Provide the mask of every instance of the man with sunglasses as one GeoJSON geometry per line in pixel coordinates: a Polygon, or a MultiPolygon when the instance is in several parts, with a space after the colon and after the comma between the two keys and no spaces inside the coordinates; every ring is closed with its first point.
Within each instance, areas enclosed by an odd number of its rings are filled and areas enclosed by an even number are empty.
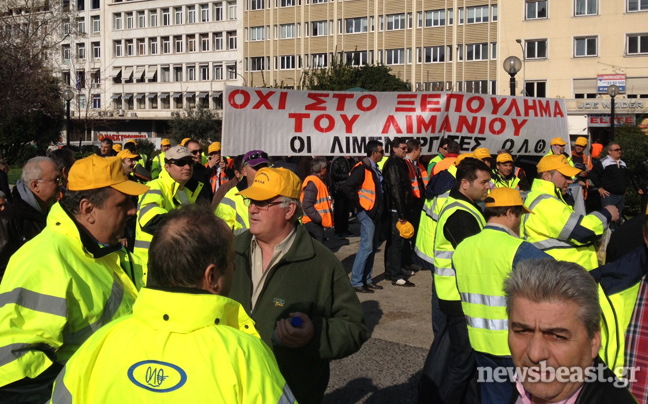
{"type": "Polygon", "coordinates": [[[267,154],[260,150],[254,150],[244,154],[242,173],[244,177],[232,188],[227,192],[217,207],[215,213],[219,218],[223,219],[228,226],[236,235],[241,233],[248,229],[249,225],[248,207],[245,205],[243,197],[239,193],[252,185],[258,170],[270,166],[270,161],[267,154]]]}
{"type": "Polygon", "coordinates": [[[596,162],[593,169],[590,174],[591,180],[598,189],[601,199],[601,206],[615,206],[619,211],[619,216],[622,216],[624,205],[624,197],[628,187],[630,179],[630,173],[625,162],[621,158],[622,152],[621,147],[618,143],[612,142],[607,145],[608,156],[596,162]]]}
{"type": "Polygon", "coordinates": [[[45,228],[47,215],[50,209],[51,205],[55,203],[59,195],[59,184],[61,173],[53,160],[47,157],[34,157],[27,162],[23,168],[21,180],[18,180],[13,190],[13,203],[0,213],[0,280],[10,258],[20,247],[40,233],[45,228]]]}
{"type": "Polygon", "coordinates": [[[201,199],[211,202],[213,195],[212,189],[210,185],[210,180],[211,170],[206,167],[203,162],[203,151],[202,146],[198,140],[192,138],[186,142],[185,146],[189,151],[194,162],[193,169],[192,179],[205,184],[198,196],[201,199]]]}
{"type": "Polygon", "coordinates": [[[160,174],[159,178],[148,183],[151,190],[140,196],[138,204],[134,251],[142,263],[143,273],[138,275],[137,283],[138,287],[146,285],[147,274],[148,252],[153,235],[164,215],[179,206],[195,203],[202,189],[206,185],[192,178],[194,161],[191,154],[185,146],[176,146],[169,149],[165,155],[165,169],[160,174]]]}
{"type": "Polygon", "coordinates": [[[321,403],[329,378],[329,362],[333,359],[340,359],[355,353],[370,336],[364,322],[363,309],[350,284],[343,265],[328,248],[314,241],[299,221],[302,212],[300,198],[302,182],[296,174],[284,168],[262,168],[257,173],[251,186],[239,193],[249,206],[249,230],[235,237],[235,270],[230,297],[240,302],[255,322],[260,336],[273,350],[280,370],[300,404],[321,403]]]}

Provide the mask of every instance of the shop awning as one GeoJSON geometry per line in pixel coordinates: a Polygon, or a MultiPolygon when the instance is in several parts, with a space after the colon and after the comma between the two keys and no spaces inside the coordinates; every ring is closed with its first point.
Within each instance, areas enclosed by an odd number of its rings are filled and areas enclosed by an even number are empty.
{"type": "Polygon", "coordinates": [[[122,80],[130,80],[133,74],[134,68],[132,67],[125,67],[123,71],[122,78],[122,80]]]}
{"type": "Polygon", "coordinates": [[[113,94],[111,97],[111,99],[115,100],[121,98],[122,95],[120,94],[113,94]]]}
{"type": "Polygon", "coordinates": [[[139,93],[141,94],[136,94],[135,97],[135,99],[140,99],[144,98],[145,94],[139,93]]]}
{"type": "Polygon", "coordinates": [[[113,67],[111,71],[109,76],[115,78],[113,77],[117,77],[122,71],[122,67],[113,67]]]}
{"type": "Polygon", "coordinates": [[[143,66],[139,66],[135,68],[134,78],[137,80],[141,80],[143,75],[145,71],[145,69],[143,66]]]}
{"type": "Polygon", "coordinates": [[[198,92],[197,94],[197,98],[203,98],[207,97],[208,93],[206,92],[198,92]]]}
{"type": "Polygon", "coordinates": [[[170,97],[169,96],[169,93],[167,92],[163,92],[159,94],[159,98],[161,99],[170,97]]]}
{"type": "Polygon", "coordinates": [[[176,98],[181,97],[182,95],[182,93],[180,92],[175,92],[171,94],[171,97],[176,98]]]}
{"type": "Polygon", "coordinates": [[[222,91],[217,91],[219,92],[214,92],[211,94],[211,98],[217,98],[222,96],[222,91]]]}
{"type": "Polygon", "coordinates": [[[146,71],[146,75],[145,78],[148,79],[153,79],[157,71],[157,66],[149,66],[146,71]]]}
{"type": "Polygon", "coordinates": [[[148,100],[149,99],[152,99],[157,97],[157,94],[155,93],[151,93],[147,95],[148,100]]]}

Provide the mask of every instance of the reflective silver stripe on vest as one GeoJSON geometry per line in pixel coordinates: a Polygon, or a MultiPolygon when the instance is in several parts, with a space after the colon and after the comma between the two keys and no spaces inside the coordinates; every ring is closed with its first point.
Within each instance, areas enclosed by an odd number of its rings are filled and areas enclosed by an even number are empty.
{"type": "Polygon", "coordinates": [[[0,295],[0,308],[7,304],[14,304],[31,310],[59,316],[63,317],[67,317],[67,299],[43,294],[42,294],[23,288],[17,288],[9,292],[4,293],[0,295]]]}
{"type": "Polygon", "coordinates": [[[541,250],[554,249],[575,248],[576,246],[566,242],[555,239],[548,239],[532,243],[532,245],[541,250]]]}
{"type": "Polygon", "coordinates": [[[602,222],[604,229],[608,227],[608,220],[604,215],[599,212],[595,211],[590,214],[598,218],[602,222]]]}
{"type": "Polygon", "coordinates": [[[454,252],[455,251],[435,251],[434,254],[435,258],[440,259],[452,259],[454,252]]]}
{"type": "MultiPolygon", "coordinates": [[[[184,190],[176,193],[176,196],[180,202],[183,206],[191,204],[190,203],[189,198],[185,191],[184,190]]],[[[200,190],[196,189],[196,193],[200,192],[198,191],[200,190]]]]}
{"type": "Polygon", "coordinates": [[[430,257],[428,256],[424,253],[417,247],[415,247],[415,250],[414,250],[417,256],[427,262],[428,262],[433,265],[434,264],[434,260],[433,257],[430,257]]]}
{"type": "Polygon", "coordinates": [[[482,229],[485,225],[483,215],[479,214],[475,214],[474,209],[468,209],[467,206],[468,203],[464,204],[459,202],[453,202],[448,205],[444,206],[441,212],[440,211],[439,217],[443,216],[446,210],[453,209],[451,208],[457,207],[462,208],[462,210],[466,211],[472,214],[475,218],[481,225],[482,229]]]}
{"type": "Polygon", "coordinates": [[[373,203],[374,201],[370,198],[364,195],[360,194],[359,193],[359,198],[362,198],[367,200],[373,203]]]}
{"type": "Polygon", "coordinates": [[[161,190],[157,190],[153,189],[155,190],[150,190],[145,193],[144,196],[141,197],[137,207],[138,212],[141,208],[142,203],[146,198],[146,196],[150,194],[153,195],[158,195],[163,196],[161,190]]]}
{"type": "Polygon", "coordinates": [[[330,201],[330,197],[325,197],[321,198],[317,200],[316,200],[314,204],[318,204],[323,202],[327,202],[330,201]]]}
{"type": "Polygon", "coordinates": [[[466,321],[468,325],[474,328],[484,329],[496,331],[504,331],[508,330],[508,319],[501,320],[497,320],[480,318],[476,318],[465,315],[466,321]]]}
{"type": "Polygon", "coordinates": [[[439,268],[435,266],[434,270],[434,274],[440,276],[448,276],[455,277],[456,273],[454,269],[452,268],[439,268]]]}
{"type": "MultiPolygon", "coordinates": [[[[143,217],[147,212],[156,207],[158,207],[158,205],[154,203],[151,203],[147,205],[139,211],[139,218],[143,217]]],[[[140,226],[142,226],[141,224],[140,222],[140,226]]]]}
{"type": "Polygon", "coordinates": [[[124,296],[124,290],[121,284],[115,279],[112,285],[111,293],[103,308],[103,311],[99,319],[93,323],[77,331],[70,333],[64,331],[64,344],[80,345],[89,337],[100,328],[112,320],[120,307],[124,296]]]}
{"type": "Polygon", "coordinates": [[[220,204],[222,204],[226,206],[228,206],[236,210],[236,204],[232,199],[228,198],[223,198],[220,204]]]}
{"type": "Polygon", "coordinates": [[[558,240],[563,240],[565,241],[569,239],[569,235],[571,234],[578,224],[581,216],[580,215],[576,213],[572,213],[566,223],[564,227],[560,233],[558,237],[558,240]]]}
{"type": "Polygon", "coordinates": [[[496,296],[479,294],[471,293],[460,293],[462,301],[473,304],[477,304],[489,306],[494,307],[506,307],[506,300],[504,296],[496,296]]]}
{"type": "Polygon", "coordinates": [[[0,367],[4,366],[23,356],[27,353],[32,351],[33,344],[15,343],[0,348],[0,367]]]}
{"type": "Polygon", "coordinates": [[[151,242],[147,241],[137,240],[135,240],[134,244],[134,248],[140,248],[149,250],[151,242]]]}
{"type": "Polygon", "coordinates": [[[371,195],[375,195],[375,192],[369,189],[361,188],[359,192],[365,193],[371,195]]]}
{"type": "Polygon", "coordinates": [[[323,209],[321,210],[317,210],[317,212],[321,214],[332,213],[332,210],[330,209],[323,209]]]}
{"type": "Polygon", "coordinates": [[[536,206],[541,202],[544,200],[549,199],[554,199],[558,200],[558,198],[556,198],[550,195],[546,194],[541,194],[529,205],[528,209],[533,211],[536,206]]]}
{"type": "Polygon", "coordinates": [[[64,367],[57,377],[55,383],[55,387],[53,392],[52,401],[53,404],[72,404],[72,396],[66,385],[64,383],[64,377],[66,373],[66,367],[64,367]]]}
{"type": "Polygon", "coordinates": [[[283,388],[283,393],[278,402],[278,404],[291,404],[295,403],[296,400],[292,392],[286,382],[283,388]]]}

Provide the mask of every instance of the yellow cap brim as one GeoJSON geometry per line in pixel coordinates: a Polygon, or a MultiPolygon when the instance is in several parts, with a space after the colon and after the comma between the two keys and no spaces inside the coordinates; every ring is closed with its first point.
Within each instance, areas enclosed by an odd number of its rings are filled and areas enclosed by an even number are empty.
{"type": "Polygon", "coordinates": [[[580,169],[573,167],[570,165],[565,165],[565,166],[555,169],[559,172],[564,175],[569,177],[573,177],[580,173],[581,171],[580,169]]]}
{"type": "Polygon", "coordinates": [[[126,180],[126,181],[116,184],[109,185],[114,189],[127,195],[133,195],[131,196],[140,195],[146,193],[151,187],[141,184],[134,181],[126,180]]]}
{"type": "Polygon", "coordinates": [[[242,191],[237,193],[236,195],[240,195],[256,201],[263,201],[271,199],[280,195],[275,191],[267,190],[252,186],[242,191]]]}

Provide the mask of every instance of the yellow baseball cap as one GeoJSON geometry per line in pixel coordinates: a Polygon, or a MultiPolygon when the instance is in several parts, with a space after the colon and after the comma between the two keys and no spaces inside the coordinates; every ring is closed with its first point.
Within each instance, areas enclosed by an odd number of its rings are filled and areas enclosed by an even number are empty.
{"type": "Polygon", "coordinates": [[[474,157],[480,160],[483,160],[488,158],[492,158],[490,151],[486,148],[479,148],[474,151],[474,157]]]}
{"type": "Polygon", "coordinates": [[[476,158],[474,154],[475,153],[463,153],[459,155],[455,161],[455,166],[457,166],[466,158],[476,158]]]}
{"type": "Polygon", "coordinates": [[[499,163],[513,162],[514,161],[510,153],[502,153],[497,156],[496,162],[499,163]]]}
{"type": "Polygon", "coordinates": [[[180,144],[181,146],[185,146],[188,141],[192,139],[190,138],[186,138],[182,139],[182,140],[180,144]]]}
{"type": "Polygon", "coordinates": [[[525,206],[523,202],[519,191],[515,189],[511,188],[504,187],[500,187],[491,191],[485,200],[485,205],[487,208],[494,207],[507,207],[522,206],[524,211],[527,213],[534,213],[525,206]]]}
{"type": "Polygon", "coordinates": [[[121,152],[122,150],[122,145],[120,144],[114,144],[113,146],[113,150],[116,152],[121,152]]]}
{"type": "Polygon", "coordinates": [[[219,142],[214,142],[209,146],[208,150],[208,154],[214,153],[215,152],[219,152],[221,149],[221,143],[219,142]]]}
{"type": "Polygon", "coordinates": [[[554,170],[558,171],[565,176],[572,177],[578,174],[581,170],[571,166],[564,155],[560,154],[561,155],[548,155],[542,158],[538,164],[537,169],[538,173],[554,170]]]}
{"type": "Polygon", "coordinates": [[[252,185],[246,189],[236,194],[258,201],[268,200],[277,196],[284,196],[295,199],[299,199],[301,194],[301,187],[302,183],[298,176],[291,171],[283,168],[272,168],[264,167],[257,172],[252,185]]]}
{"type": "Polygon", "coordinates": [[[132,143],[136,145],[137,144],[135,139],[130,139],[123,144],[125,144],[132,143]]]}
{"type": "Polygon", "coordinates": [[[575,142],[575,145],[582,146],[587,146],[588,142],[587,138],[583,137],[578,137],[575,142]]]}
{"type": "Polygon", "coordinates": [[[71,191],[80,191],[97,189],[107,187],[111,187],[118,191],[128,195],[140,195],[148,191],[150,187],[129,180],[122,168],[122,159],[118,157],[111,157],[103,158],[97,155],[91,155],[89,157],[76,161],[70,170],[68,178],[68,189],[71,191]]]}
{"type": "Polygon", "coordinates": [[[408,220],[405,224],[401,224],[400,221],[396,224],[397,231],[398,229],[401,237],[407,239],[411,239],[414,235],[415,231],[413,226],[408,220]]]}
{"type": "Polygon", "coordinates": [[[552,139],[550,143],[551,146],[555,145],[564,146],[566,145],[566,142],[560,137],[556,137],[552,139]]]}
{"type": "Polygon", "coordinates": [[[161,141],[161,145],[164,146],[171,146],[171,143],[169,139],[162,139],[161,141]]]}
{"type": "Polygon", "coordinates": [[[124,149],[117,154],[117,158],[118,157],[122,159],[128,158],[133,159],[139,159],[140,157],[139,155],[134,153],[127,149],[124,149]]]}

